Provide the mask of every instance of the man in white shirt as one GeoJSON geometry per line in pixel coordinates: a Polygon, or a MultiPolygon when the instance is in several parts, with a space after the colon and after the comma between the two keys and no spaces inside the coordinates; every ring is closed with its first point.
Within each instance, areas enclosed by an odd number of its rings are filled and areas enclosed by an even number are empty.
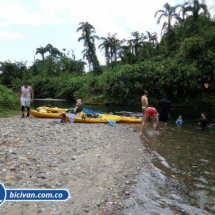
{"type": "Polygon", "coordinates": [[[25,82],[23,86],[20,89],[19,95],[21,103],[22,118],[25,117],[24,113],[25,109],[25,106],[27,110],[27,114],[26,116],[29,117],[30,113],[30,103],[33,102],[34,97],[34,93],[32,87],[27,84],[29,83],[25,82]]]}

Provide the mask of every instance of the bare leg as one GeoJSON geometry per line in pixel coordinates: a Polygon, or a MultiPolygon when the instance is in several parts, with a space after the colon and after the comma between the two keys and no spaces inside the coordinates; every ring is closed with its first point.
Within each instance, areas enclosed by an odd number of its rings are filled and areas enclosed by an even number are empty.
{"type": "Polygon", "coordinates": [[[158,124],[157,116],[153,116],[152,119],[153,126],[152,124],[153,128],[153,133],[154,135],[158,124]]]}
{"type": "Polygon", "coordinates": [[[157,124],[156,129],[158,129],[159,125],[159,120],[158,115],[156,116],[157,124]]]}
{"type": "Polygon", "coordinates": [[[164,125],[164,129],[168,128],[167,127],[167,122],[165,122],[164,125]]]}
{"type": "Polygon", "coordinates": [[[142,133],[146,124],[147,120],[148,122],[149,116],[147,115],[145,115],[142,123],[140,133],[142,133]]]}

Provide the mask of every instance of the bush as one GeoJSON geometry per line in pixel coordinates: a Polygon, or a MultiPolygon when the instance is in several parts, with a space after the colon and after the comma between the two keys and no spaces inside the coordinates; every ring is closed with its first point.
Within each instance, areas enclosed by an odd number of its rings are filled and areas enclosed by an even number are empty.
{"type": "Polygon", "coordinates": [[[6,87],[2,85],[0,85],[0,108],[2,111],[7,110],[19,110],[20,104],[20,102],[18,98],[18,92],[17,94],[15,93],[10,89],[9,89],[6,87]]]}

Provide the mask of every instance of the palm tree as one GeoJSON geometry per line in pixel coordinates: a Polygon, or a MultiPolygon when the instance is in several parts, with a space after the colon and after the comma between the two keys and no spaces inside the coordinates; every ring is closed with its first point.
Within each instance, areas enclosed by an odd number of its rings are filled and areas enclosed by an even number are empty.
{"type": "Polygon", "coordinates": [[[114,38],[113,37],[112,44],[112,51],[113,49],[112,54],[112,61],[115,61],[116,62],[119,57],[119,54],[122,48],[122,46],[125,41],[125,39],[121,40],[114,38]]]}
{"type": "Polygon", "coordinates": [[[179,15],[175,13],[175,7],[170,6],[169,2],[168,4],[167,2],[164,6],[164,9],[166,10],[158,10],[155,14],[154,16],[156,17],[159,12],[160,14],[160,15],[157,20],[157,24],[159,24],[161,20],[162,17],[166,17],[167,18],[167,22],[164,22],[162,29],[162,31],[167,28],[167,33],[170,32],[171,28],[171,23],[173,18],[178,16],[179,15]]]}
{"type": "Polygon", "coordinates": [[[135,57],[131,51],[131,48],[129,46],[125,45],[121,47],[120,56],[122,62],[130,64],[134,64],[136,62],[136,58],[135,57]]]}
{"type": "Polygon", "coordinates": [[[190,0],[189,3],[189,5],[185,8],[185,12],[192,15],[189,15],[186,22],[188,22],[190,31],[191,32],[193,31],[196,35],[198,32],[198,21],[200,16],[208,16],[209,14],[207,7],[204,0],[201,0],[201,2],[198,0],[190,0]]]}
{"type": "Polygon", "coordinates": [[[157,33],[156,32],[150,33],[149,31],[145,31],[147,32],[147,38],[150,43],[151,41],[154,47],[157,42],[157,38],[158,40],[157,35],[157,33]]]}
{"type": "Polygon", "coordinates": [[[102,50],[104,49],[105,52],[106,64],[109,64],[110,63],[112,58],[110,48],[111,50],[111,42],[109,37],[106,38],[104,37],[99,38],[104,41],[97,47],[100,48],[102,50]]]}
{"type": "Polygon", "coordinates": [[[46,56],[44,56],[47,51],[47,49],[41,46],[41,47],[36,49],[36,54],[41,54],[42,59],[44,62],[45,57],[46,56]]]}
{"type": "Polygon", "coordinates": [[[119,56],[119,52],[123,43],[124,43],[124,40],[120,40],[116,38],[116,34],[117,36],[116,32],[115,34],[111,35],[109,33],[107,38],[103,37],[99,38],[103,40],[103,41],[99,46],[99,48],[104,49],[105,49],[105,55],[107,64],[111,62],[116,62],[119,56]]]}
{"type": "Polygon", "coordinates": [[[178,13],[178,16],[175,17],[178,22],[182,24],[185,22],[187,15],[187,7],[189,4],[189,2],[187,1],[182,4],[181,4],[175,6],[176,10],[177,8],[181,8],[180,9],[178,13]]]}
{"type": "Polygon", "coordinates": [[[54,47],[50,44],[47,44],[45,48],[47,51],[48,52],[49,52],[51,57],[54,58],[56,58],[62,56],[62,54],[58,49],[54,47]]]}
{"type": "Polygon", "coordinates": [[[147,39],[147,36],[142,33],[140,34],[139,32],[135,31],[136,32],[132,32],[131,35],[133,38],[128,40],[127,43],[130,48],[130,50],[136,60],[134,61],[138,61],[139,59],[139,57],[141,49],[145,48],[146,43],[147,42],[143,41],[147,39]]]}
{"type": "Polygon", "coordinates": [[[186,7],[185,11],[187,12],[191,12],[192,14],[192,15],[194,22],[197,22],[199,17],[202,13],[199,12],[203,11],[203,14],[207,16],[208,15],[208,11],[207,6],[205,3],[205,0],[201,0],[202,3],[201,4],[199,0],[192,0],[191,2],[190,0],[190,5],[187,7],[186,7]]]}
{"type": "Polygon", "coordinates": [[[82,36],[78,38],[78,42],[79,41],[83,40],[85,49],[83,51],[83,58],[86,58],[88,62],[89,66],[89,68],[93,68],[93,69],[96,73],[100,73],[101,72],[99,62],[96,55],[95,40],[96,39],[100,40],[98,39],[100,38],[96,35],[93,34],[96,33],[95,29],[90,23],[86,22],[81,22],[79,23],[80,27],[77,29],[77,33],[78,31],[82,31],[82,36]]]}

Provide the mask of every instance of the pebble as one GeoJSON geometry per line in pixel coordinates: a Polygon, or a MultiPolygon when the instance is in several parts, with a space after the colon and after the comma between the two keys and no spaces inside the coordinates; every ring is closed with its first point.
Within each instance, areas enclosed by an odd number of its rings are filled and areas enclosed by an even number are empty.
{"type": "Polygon", "coordinates": [[[9,170],[15,170],[17,169],[13,166],[8,167],[9,170]]]}
{"type": "Polygon", "coordinates": [[[142,164],[137,158],[144,154],[140,149],[141,145],[138,134],[137,134],[125,124],[118,124],[117,129],[109,124],[67,123],[63,124],[57,123],[58,119],[45,119],[32,117],[20,119],[20,116],[14,116],[6,120],[0,117],[0,133],[5,135],[0,135],[1,150],[0,155],[1,174],[0,175],[1,183],[10,188],[27,188],[68,189],[72,199],[64,202],[29,202],[29,206],[16,202],[4,204],[4,215],[7,211],[13,214],[21,214],[32,207],[33,213],[42,215],[53,214],[72,214],[81,214],[85,213],[92,214],[102,214],[104,210],[106,214],[117,214],[125,207],[120,203],[123,198],[128,198],[121,194],[126,190],[125,196],[130,196],[129,187],[134,183],[136,171],[142,164]]]}

